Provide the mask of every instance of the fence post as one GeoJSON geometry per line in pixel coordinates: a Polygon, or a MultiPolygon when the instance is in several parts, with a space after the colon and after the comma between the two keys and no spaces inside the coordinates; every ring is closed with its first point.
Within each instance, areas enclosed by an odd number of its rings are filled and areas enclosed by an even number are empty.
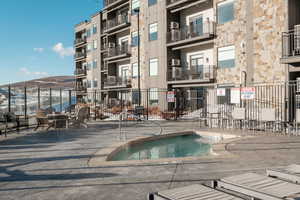
{"type": "MultiPolygon", "coordinates": [[[[72,96],[71,92],[73,91],[69,90],[69,109],[71,107],[72,103],[72,96]]],[[[71,113],[71,108],[70,111],[71,113]]]]}
{"type": "Polygon", "coordinates": [[[27,88],[25,85],[24,90],[24,114],[26,120],[27,118],[27,88]]]}
{"type": "Polygon", "coordinates": [[[41,106],[40,105],[40,87],[38,87],[38,108],[39,110],[41,106]]]}
{"type": "Polygon", "coordinates": [[[50,88],[49,91],[49,107],[52,108],[52,88],[50,88]]]}
{"type": "Polygon", "coordinates": [[[63,110],[62,99],[62,89],[60,87],[60,112],[64,111],[63,110]]]}
{"type": "Polygon", "coordinates": [[[8,112],[11,112],[11,85],[9,85],[8,88],[8,112]]]}
{"type": "Polygon", "coordinates": [[[146,100],[147,114],[147,120],[149,120],[149,89],[147,89],[146,92],[146,100]]]}
{"type": "Polygon", "coordinates": [[[94,119],[96,122],[97,116],[97,109],[96,108],[97,104],[96,100],[97,102],[97,96],[96,98],[97,92],[95,89],[94,94],[94,119]]]}

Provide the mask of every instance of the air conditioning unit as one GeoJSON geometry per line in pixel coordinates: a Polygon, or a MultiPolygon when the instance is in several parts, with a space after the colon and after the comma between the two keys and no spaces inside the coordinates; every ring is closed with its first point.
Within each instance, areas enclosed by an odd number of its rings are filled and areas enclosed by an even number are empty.
{"type": "Polygon", "coordinates": [[[171,30],[175,29],[179,29],[179,23],[177,22],[171,22],[170,25],[170,29],[173,29],[171,30]]]}
{"type": "Polygon", "coordinates": [[[107,78],[107,82],[110,83],[115,83],[116,81],[116,76],[108,76],[107,78]]]}
{"type": "Polygon", "coordinates": [[[295,25],[294,28],[294,45],[295,49],[294,52],[295,50],[294,54],[296,55],[300,53],[300,23],[299,25],[295,25]]]}
{"type": "Polygon", "coordinates": [[[108,48],[115,48],[115,43],[108,43],[108,48]]]}
{"type": "Polygon", "coordinates": [[[180,59],[172,59],[170,65],[173,66],[180,66],[180,59]]]}
{"type": "Polygon", "coordinates": [[[300,92],[300,78],[299,76],[296,80],[296,91],[299,92],[300,92]]]}
{"type": "Polygon", "coordinates": [[[174,79],[178,79],[182,77],[182,68],[177,67],[173,67],[172,70],[172,78],[174,79]]]}
{"type": "Polygon", "coordinates": [[[171,30],[171,40],[172,42],[180,40],[180,31],[178,30],[173,30],[175,29],[171,30]]]}

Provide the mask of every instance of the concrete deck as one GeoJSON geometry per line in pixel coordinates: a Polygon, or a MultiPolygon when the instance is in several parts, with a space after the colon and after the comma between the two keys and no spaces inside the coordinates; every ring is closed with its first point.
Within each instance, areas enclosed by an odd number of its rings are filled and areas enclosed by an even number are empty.
{"type": "MultiPolygon", "coordinates": [[[[300,137],[276,136],[259,135],[246,137],[241,140],[235,141],[225,144],[226,150],[235,155],[231,158],[200,159],[169,163],[160,163],[133,165],[105,166],[89,167],[88,162],[94,153],[119,141],[119,133],[118,124],[107,122],[103,123],[92,123],[88,129],[78,129],[63,131],[57,131],[15,134],[10,136],[6,139],[0,135],[0,199],[6,200],[15,199],[29,200],[41,199],[45,200],[64,199],[77,199],[83,200],[101,199],[144,200],[148,192],[159,191],[203,182],[214,179],[246,172],[264,172],[265,168],[285,166],[295,163],[300,163],[300,137]]],[[[129,125],[122,131],[127,133],[128,139],[150,136],[160,131],[158,125],[148,124],[129,125]]],[[[166,132],[175,132],[193,128],[198,125],[184,122],[164,122],[163,125],[166,132]]],[[[239,134],[238,131],[230,134],[239,134]]]]}

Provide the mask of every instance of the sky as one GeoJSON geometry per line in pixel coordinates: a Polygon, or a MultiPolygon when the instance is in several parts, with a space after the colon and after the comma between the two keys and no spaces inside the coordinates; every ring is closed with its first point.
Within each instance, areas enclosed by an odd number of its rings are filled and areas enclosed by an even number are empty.
{"type": "Polygon", "coordinates": [[[89,18],[93,14],[102,8],[102,0],[1,0],[0,13],[0,85],[10,83],[44,77],[62,75],[73,75],[74,69],[73,57],[74,25],[89,18]]]}

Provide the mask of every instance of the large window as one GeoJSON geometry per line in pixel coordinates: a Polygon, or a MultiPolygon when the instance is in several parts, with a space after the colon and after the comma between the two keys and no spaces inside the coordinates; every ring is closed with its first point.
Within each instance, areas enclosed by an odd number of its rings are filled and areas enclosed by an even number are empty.
{"type": "Polygon", "coordinates": [[[150,59],[149,66],[149,75],[152,76],[157,76],[158,74],[158,59],[154,58],[156,59],[150,59]]]}
{"type": "Polygon", "coordinates": [[[224,2],[218,4],[217,12],[218,16],[218,23],[220,24],[224,24],[233,20],[234,20],[234,0],[228,0],[224,2]]]}
{"type": "Polygon", "coordinates": [[[228,47],[223,47],[218,49],[218,67],[221,68],[230,68],[235,67],[235,46],[226,46],[228,47]]]}
{"type": "Polygon", "coordinates": [[[93,43],[93,48],[94,50],[97,49],[97,40],[94,40],[93,43]]]}
{"type": "Polygon", "coordinates": [[[96,34],[97,32],[97,25],[95,24],[94,23],[93,27],[92,31],[93,29],[93,34],[96,34]]]}
{"type": "Polygon", "coordinates": [[[93,67],[94,69],[97,68],[97,62],[96,58],[93,62],[93,67]]]}
{"type": "Polygon", "coordinates": [[[91,62],[87,62],[87,70],[91,70],[92,68],[93,63],[91,62]]]}
{"type": "Polygon", "coordinates": [[[134,10],[138,8],[140,8],[140,0],[132,0],[132,13],[133,15],[137,13],[134,11],[134,10]]]}
{"type": "Polygon", "coordinates": [[[138,77],[138,63],[133,63],[132,66],[132,78],[134,78],[138,77]]]}
{"type": "Polygon", "coordinates": [[[92,44],[90,43],[88,43],[87,46],[87,52],[90,52],[92,48],[92,44]]]}
{"type": "Polygon", "coordinates": [[[149,98],[150,102],[149,100],[150,105],[157,105],[159,100],[158,97],[158,88],[150,88],[149,91],[149,98]]]}
{"type": "Polygon", "coordinates": [[[156,4],[157,2],[157,0],[148,0],[148,6],[151,6],[156,4]]]}
{"type": "Polygon", "coordinates": [[[88,36],[86,37],[90,37],[91,35],[91,29],[87,29],[86,35],[88,36]]]}
{"type": "Polygon", "coordinates": [[[158,39],[158,32],[157,28],[158,30],[158,24],[156,23],[152,23],[154,24],[150,24],[149,27],[149,40],[152,41],[153,41],[158,39]]]}
{"type": "Polygon", "coordinates": [[[137,31],[133,32],[132,33],[131,38],[132,36],[131,41],[131,46],[133,47],[138,46],[138,44],[139,36],[137,31]]]}
{"type": "Polygon", "coordinates": [[[97,88],[98,86],[98,82],[96,78],[94,81],[93,79],[93,88],[97,88]]]}

